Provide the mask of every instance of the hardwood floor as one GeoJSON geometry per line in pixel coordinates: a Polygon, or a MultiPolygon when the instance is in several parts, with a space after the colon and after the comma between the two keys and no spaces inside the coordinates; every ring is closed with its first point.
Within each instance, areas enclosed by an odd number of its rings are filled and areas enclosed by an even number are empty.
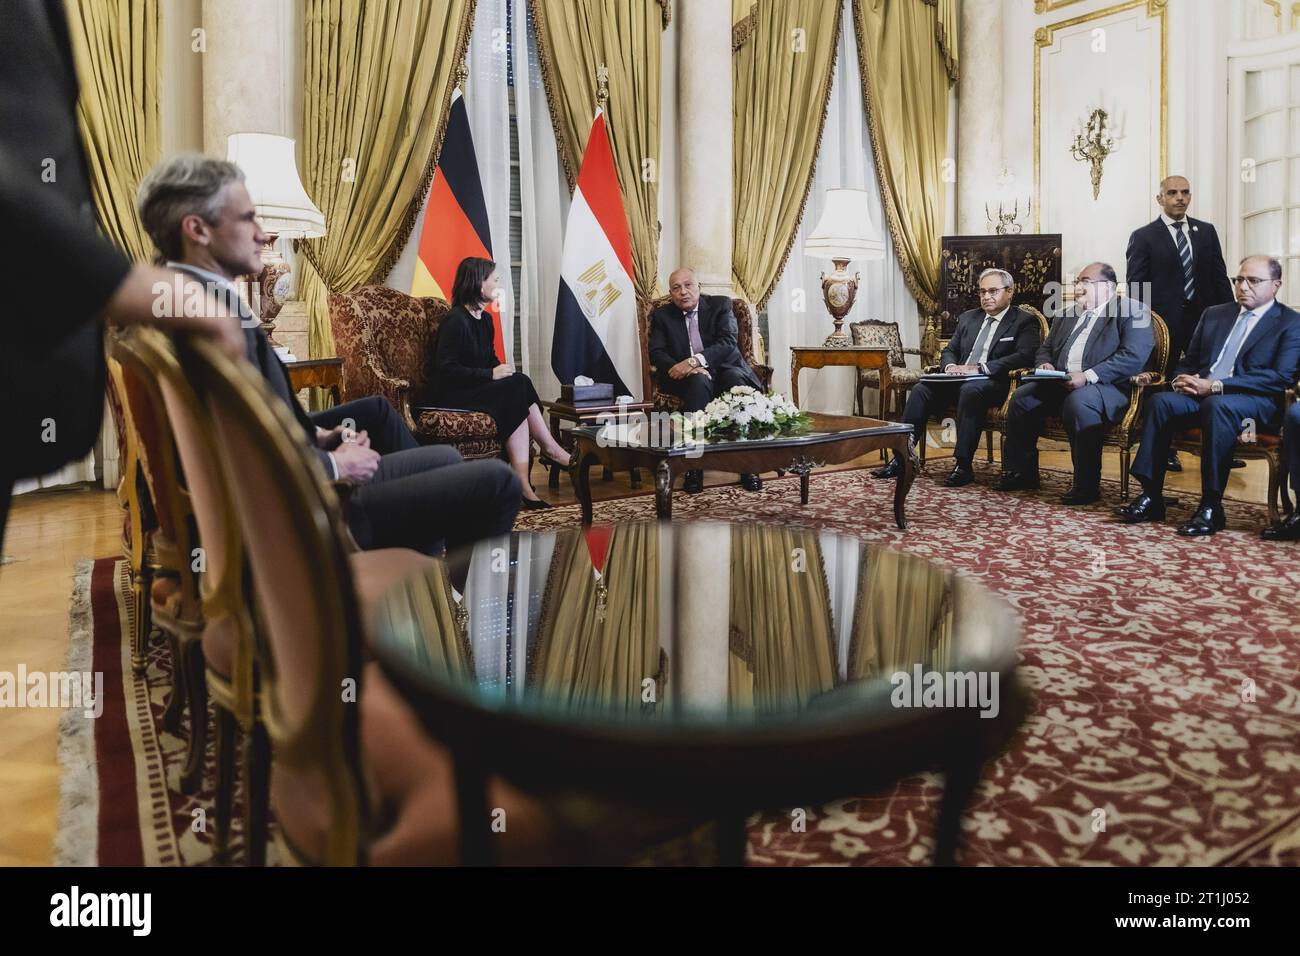
{"type": "MultiPolygon", "coordinates": [[[[4,554],[14,560],[0,567],[0,671],[15,672],[21,662],[31,671],[62,671],[67,650],[69,601],[74,563],[79,559],[113,556],[121,551],[121,518],[115,495],[102,489],[80,487],[25,495],[14,500],[4,543],[4,554]]],[[[57,709],[0,709],[0,866],[50,864],[57,821],[59,789],[57,709]]],[[[1267,466],[1252,460],[1246,469],[1231,472],[1228,497],[1263,502],[1267,486],[1267,466]]],[[[1200,482],[1197,459],[1184,455],[1184,472],[1170,475],[1168,490],[1193,505],[1200,482]]],[[[558,505],[576,501],[570,480],[562,476],[559,489],[548,489],[544,471],[538,465],[533,478],[540,496],[558,505]]],[[[632,494],[628,474],[619,474],[607,482],[593,474],[593,494],[598,500],[632,494]]],[[[1067,447],[1043,443],[1042,467],[1066,470],[1071,466],[1067,447]]],[[[931,449],[928,454],[927,480],[941,480],[946,473],[948,450],[931,449]]],[[[1118,478],[1118,458],[1109,451],[1103,460],[1106,477],[1118,478]]],[[[874,454],[834,469],[877,466],[880,460],[874,454]]],[[[734,484],[736,476],[708,473],[705,485],[734,484]]],[[[644,474],[640,494],[652,493],[652,477],[644,474]]]]}

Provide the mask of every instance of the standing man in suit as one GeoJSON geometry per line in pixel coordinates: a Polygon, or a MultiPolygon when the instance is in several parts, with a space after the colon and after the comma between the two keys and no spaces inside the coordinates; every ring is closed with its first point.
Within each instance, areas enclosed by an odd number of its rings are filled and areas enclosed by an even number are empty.
{"type": "Polygon", "coordinates": [[[1130,402],[1131,378],[1141,372],[1155,345],[1149,310],[1139,302],[1116,295],[1117,277],[1112,266],[1098,262],[1085,267],[1075,279],[1075,306],[1053,322],[1048,338],[1037,351],[1036,362],[1038,369],[1067,371],[1067,380],[1024,382],[1015,390],[1008,411],[1007,433],[1003,456],[1004,475],[993,485],[997,491],[1038,488],[1037,440],[1047,417],[1059,414],[1069,437],[1074,467],[1073,485],[1060,501],[1067,505],[1087,505],[1100,499],[1101,458],[1104,427],[1121,419],[1130,402]]]}
{"type": "MultiPolygon", "coordinates": [[[[1129,294],[1150,306],[1166,323],[1170,336],[1168,368],[1175,368],[1186,349],[1202,313],[1208,307],[1233,302],[1233,291],[1229,283],[1219,239],[1213,224],[1186,216],[1191,199],[1190,182],[1183,176],[1169,176],[1161,182],[1156,201],[1163,211],[1157,219],[1133,232],[1128,243],[1126,278],[1129,294]]],[[[1182,471],[1176,455],[1172,454],[1168,464],[1169,470],[1182,471]]]]}
{"type": "Polygon", "coordinates": [[[347,516],[352,534],[362,548],[408,547],[433,555],[510,531],[521,500],[520,481],[500,459],[464,462],[456,450],[447,446],[420,446],[385,399],[363,399],[334,408],[314,420],[303,410],[289,384],[288,375],[256,318],[233,286],[235,277],[261,271],[261,250],[266,240],[240,170],[234,163],[197,155],[180,155],[161,164],[144,177],[138,191],[137,204],[143,226],[169,265],[190,275],[227,300],[241,316],[247,359],[260,371],[273,392],[288,405],[302,431],[302,438],[316,454],[327,477],[355,483],[347,516]],[[351,419],[356,427],[345,427],[344,419],[351,419]]]}
{"type": "MultiPolygon", "coordinates": [[[[736,386],[748,386],[761,390],[761,383],[740,352],[737,343],[737,326],[730,297],[701,294],[695,269],[679,268],[669,276],[670,303],[655,310],[650,317],[648,352],[661,391],[681,397],[686,413],[701,410],[716,397],[736,386]]],[[[703,487],[701,470],[691,470],[684,476],[684,491],[697,494],[703,487]]],[[[755,491],[762,487],[758,475],[744,474],[740,480],[748,490],[755,491]]]]}
{"type": "Polygon", "coordinates": [[[1222,500],[1232,449],[1240,433],[1252,422],[1257,429],[1276,427],[1283,415],[1285,390],[1293,384],[1300,361],[1300,314],[1276,300],[1283,274],[1278,260],[1258,255],[1242,261],[1235,283],[1237,303],[1213,306],[1204,313],[1172,381],[1172,391],[1155,394],[1146,409],[1141,445],[1131,471],[1140,480],[1144,491],[1118,512],[1127,523],[1164,520],[1163,487],[1169,446],[1177,431],[1199,427],[1201,431],[1201,501],[1192,517],[1177,532],[1185,536],[1210,536],[1224,527],[1222,500]]]}
{"type": "MultiPolygon", "coordinates": [[[[972,462],[989,409],[1001,405],[1010,389],[1010,371],[1031,365],[1042,340],[1038,318],[1013,306],[1014,280],[1008,271],[990,268],[983,271],[978,280],[980,307],[963,313],[940,361],[940,370],[947,374],[979,376],[971,381],[946,383],[919,382],[911,391],[901,420],[913,427],[914,441],[926,441],[926,421],[955,404],[957,408],[957,436],[954,468],[944,482],[947,487],[961,487],[974,481],[972,462]]],[[[874,479],[897,478],[903,468],[897,456],[885,467],[871,473],[874,479]]]]}
{"type": "MultiPolygon", "coordinates": [[[[63,3],[20,0],[5,5],[0,33],[0,221],[14,241],[3,257],[7,341],[0,351],[0,408],[4,408],[7,446],[0,456],[0,545],[3,539],[13,482],[43,475],[84,456],[96,441],[102,423],[105,388],[104,324],[146,323],[209,333],[228,354],[238,354],[243,344],[235,319],[207,301],[203,315],[157,314],[156,283],[171,285],[176,275],[150,265],[134,264],[98,232],[88,169],[75,115],[78,90],[63,3]]],[[[202,302],[200,288],[186,288],[182,300],[202,302]]]]}

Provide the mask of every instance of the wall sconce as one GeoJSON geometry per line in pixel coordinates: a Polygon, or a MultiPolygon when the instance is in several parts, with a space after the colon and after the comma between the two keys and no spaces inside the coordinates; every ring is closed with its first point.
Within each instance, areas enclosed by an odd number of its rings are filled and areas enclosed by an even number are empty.
{"type": "Polygon", "coordinates": [[[1093,110],[1085,127],[1076,126],[1073,131],[1075,139],[1070,149],[1071,154],[1077,161],[1090,163],[1094,200],[1098,199],[1099,195],[1103,163],[1117,148],[1108,123],[1108,117],[1105,110],[1098,108],[1093,110]]]}
{"type": "MultiPolygon", "coordinates": [[[[997,235],[1014,234],[1022,233],[1022,225],[1017,221],[1020,216],[1018,197],[1013,202],[1013,209],[1009,213],[1005,210],[1003,201],[999,200],[999,205],[998,215],[996,219],[991,215],[987,201],[985,205],[987,221],[997,235]]],[[[1027,200],[1026,217],[1032,213],[1032,198],[1027,200]]]]}

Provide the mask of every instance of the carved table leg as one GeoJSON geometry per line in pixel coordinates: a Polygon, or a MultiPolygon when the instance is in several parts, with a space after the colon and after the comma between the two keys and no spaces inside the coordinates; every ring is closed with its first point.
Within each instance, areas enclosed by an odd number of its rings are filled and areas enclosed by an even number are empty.
{"type": "Polygon", "coordinates": [[[658,519],[670,522],[672,514],[672,496],[673,474],[669,463],[666,458],[660,462],[656,469],[656,514],[658,519]]]}
{"type": "Polygon", "coordinates": [[[641,483],[640,468],[632,468],[630,472],[631,488],[636,489],[641,487],[641,483]]]}
{"type": "Polygon", "coordinates": [[[910,435],[904,438],[904,448],[899,452],[902,463],[902,471],[896,480],[896,484],[894,500],[894,510],[897,526],[901,529],[907,528],[904,510],[905,499],[913,483],[918,466],[915,450],[915,444],[910,435]]]}
{"type": "Polygon", "coordinates": [[[800,475],[800,489],[801,505],[806,505],[809,500],[809,483],[810,473],[804,470],[800,475]]]}
{"type": "Polygon", "coordinates": [[[583,453],[575,473],[576,491],[581,507],[581,521],[583,525],[591,525],[593,520],[593,509],[590,483],[589,468],[598,461],[597,456],[588,452],[583,453]]]}

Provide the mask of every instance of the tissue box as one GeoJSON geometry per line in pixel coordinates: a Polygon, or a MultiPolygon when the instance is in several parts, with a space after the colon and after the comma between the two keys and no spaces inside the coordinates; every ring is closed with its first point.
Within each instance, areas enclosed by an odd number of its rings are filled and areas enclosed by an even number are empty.
{"type": "Polygon", "coordinates": [[[589,385],[575,385],[561,383],[561,401],[567,404],[587,403],[591,402],[604,401],[612,403],[614,398],[614,388],[612,384],[597,383],[589,385]]]}

